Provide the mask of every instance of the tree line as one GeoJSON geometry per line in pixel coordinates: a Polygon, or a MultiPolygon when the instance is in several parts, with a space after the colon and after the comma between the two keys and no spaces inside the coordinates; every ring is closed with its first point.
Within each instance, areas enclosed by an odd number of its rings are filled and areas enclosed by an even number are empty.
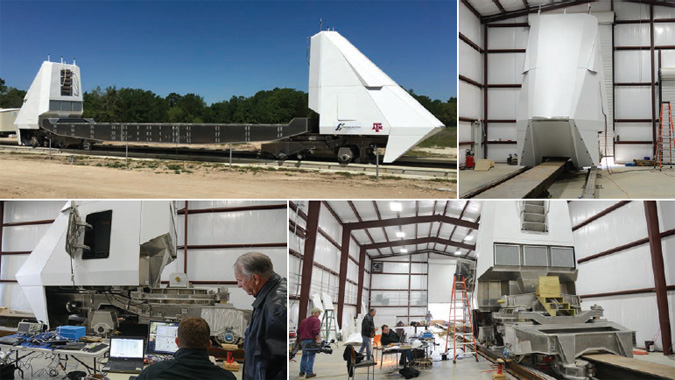
{"type": "MultiPolygon", "coordinates": [[[[188,123],[286,123],[295,117],[311,117],[317,115],[308,108],[308,94],[303,91],[287,88],[275,88],[271,90],[263,90],[250,97],[234,96],[227,100],[207,105],[202,96],[191,93],[183,95],[171,93],[164,98],[148,90],[129,88],[119,88],[112,86],[104,89],[99,87],[84,93],[84,117],[103,122],[165,122],[188,123]]],[[[407,91],[422,105],[448,127],[456,126],[457,100],[454,96],[444,102],[438,99],[432,100],[429,96],[415,94],[412,89],[407,91]]],[[[26,91],[6,86],[5,81],[0,78],[0,108],[21,108],[26,91]]]]}

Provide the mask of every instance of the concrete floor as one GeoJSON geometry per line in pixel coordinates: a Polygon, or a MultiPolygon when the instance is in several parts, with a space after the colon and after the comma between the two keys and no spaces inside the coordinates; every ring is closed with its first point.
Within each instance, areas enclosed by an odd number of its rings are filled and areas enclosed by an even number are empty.
{"type": "MultiPolygon", "coordinates": [[[[416,379],[440,379],[491,380],[494,372],[482,372],[493,369],[492,365],[480,356],[477,363],[473,358],[459,359],[455,365],[451,360],[434,362],[430,368],[420,370],[420,376],[416,379]]],[[[341,345],[331,355],[319,354],[315,358],[314,371],[317,375],[316,379],[343,379],[347,378],[346,362],[341,358],[345,347],[341,345]]],[[[396,360],[395,355],[386,355],[381,370],[380,366],[380,356],[378,352],[376,360],[379,364],[375,367],[375,379],[404,379],[401,375],[394,371],[396,360]]],[[[299,379],[299,372],[301,353],[300,351],[296,357],[289,365],[289,379],[299,379]]],[[[356,369],[355,379],[366,379],[366,368],[356,369]]],[[[509,380],[515,377],[508,376],[509,380]]]]}
{"type": "MultiPolygon", "coordinates": [[[[658,199],[675,198],[675,168],[665,168],[661,171],[655,171],[648,167],[631,167],[617,166],[609,169],[600,170],[596,181],[597,197],[607,199],[658,199]]],[[[469,191],[510,174],[522,167],[496,163],[495,167],[486,172],[479,172],[471,170],[463,170],[459,172],[458,180],[460,198],[469,191]]],[[[575,199],[581,196],[586,178],[586,171],[565,172],[548,190],[553,198],[575,199]]]]}

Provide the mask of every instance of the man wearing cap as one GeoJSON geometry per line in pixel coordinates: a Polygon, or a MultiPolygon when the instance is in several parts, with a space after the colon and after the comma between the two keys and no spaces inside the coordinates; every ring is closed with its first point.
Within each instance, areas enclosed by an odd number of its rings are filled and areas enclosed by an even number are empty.
{"type": "Polygon", "coordinates": [[[313,349],[307,349],[310,345],[314,345],[313,341],[319,344],[321,343],[320,332],[321,321],[318,318],[321,313],[320,309],[315,307],[311,311],[311,315],[303,320],[301,322],[297,331],[297,338],[302,342],[302,357],[300,367],[300,372],[299,376],[306,376],[306,378],[316,377],[316,375],[313,371],[314,362],[317,351],[313,349]]]}

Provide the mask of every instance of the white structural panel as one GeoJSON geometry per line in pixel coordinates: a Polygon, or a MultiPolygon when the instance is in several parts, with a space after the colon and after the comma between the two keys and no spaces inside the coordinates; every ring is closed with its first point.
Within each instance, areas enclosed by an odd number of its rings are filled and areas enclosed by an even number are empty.
{"type": "Polygon", "coordinates": [[[450,259],[429,259],[429,283],[434,285],[429,288],[429,303],[445,303],[449,304],[451,300],[452,290],[452,280],[454,276],[456,268],[456,260],[450,259]]]}
{"type": "Polygon", "coordinates": [[[444,125],[374,64],[345,38],[335,31],[322,31],[311,37],[309,96],[309,107],[320,115],[320,130],[322,134],[348,135],[389,135],[384,159],[385,163],[392,162],[426,138],[440,131],[444,125]]]}
{"type": "MultiPolygon", "coordinates": [[[[591,14],[597,17],[600,22],[598,34],[602,49],[605,91],[607,100],[608,132],[606,138],[603,130],[598,137],[598,146],[602,155],[613,156],[616,163],[630,162],[634,159],[652,156],[651,88],[648,84],[651,80],[650,23],[650,6],[616,0],[591,3],[591,14]],[[643,23],[613,25],[612,12],[617,20],[644,20],[643,23]],[[614,50],[614,47],[636,47],[647,47],[647,50],[614,50]],[[621,144],[644,140],[644,144],[621,144]],[[628,83],[642,83],[635,86],[624,86],[628,83]],[[646,122],[630,120],[651,120],[646,122]]],[[[511,81],[518,78],[523,66],[518,63],[525,55],[519,52],[492,52],[488,54],[488,79],[483,81],[483,56],[461,40],[459,46],[459,74],[483,84],[520,84],[521,80],[511,81]],[[479,77],[472,76],[476,71],[480,73],[479,77]]],[[[662,19],[673,19],[673,8],[653,6],[655,51],[654,56],[654,72],[658,74],[660,58],[662,67],[675,67],[675,50],[660,47],[675,45],[675,23],[658,21],[662,19]]],[[[494,27],[495,24],[528,22],[526,17],[519,17],[488,24],[488,48],[492,50],[509,49],[523,49],[528,37],[528,28],[518,27],[494,27]]],[[[488,123],[487,141],[497,141],[487,146],[487,157],[501,163],[517,149],[504,142],[515,136],[515,124],[500,123],[488,123]]],[[[483,89],[459,80],[459,116],[476,120],[483,117],[483,89]]],[[[482,25],[464,4],[459,3],[459,31],[478,45],[483,47],[482,25]]],[[[503,95],[505,88],[489,88],[488,93],[488,119],[508,120],[512,101],[503,95]]],[[[481,139],[480,130],[484,126],[461,120],[458,124],[458,141],[466,143],[481,139]]],[[[478,157],[482,158],[483,148],[479,145],[460,144],[459,159],[461,166],[465,161],[464,149],[472,148],[478,157]]],[[[586,13],[588,4],[584,4],[547,13],[586,13]]],[[[658,100],[659,84],[655,88],[656,103],[655,118],[658,118],[658,100]]],[[[493,14],[498,11],[491,3],[484,8],[493,14]]],[[[473,5],[481,12],[480,1],[473,5]]],[[[510,89],[514,94],[519,89],[510,89]]]]}
{"type": "MultiPolygon", "coordinates": [[[[287,218],[285,209],[197,214],[190,214],[188,237],[189,245],[265,243],[286,243],[287,218]]],[[[232,266],[234,258],[253,249],[191,249],[188,253],[188,273],[190,280],[201,281],[235,281],[232,266]]],[[[57,216],[66,201],[4,201],[4,223],[50,220],[57,216]]],[[[50,224],[7,227],[3,229],[2,252],[23,251],[32,251],[45,233],[50,228],[50,224]]],[[[2,283],[0,287],[0,306],[6,306],[13,309],[29,311],[30,306],[16,283],[2,283]]],[[[285,204],[285,201],[189,201],[190,210],[198,209],[228,207],[242,207],[267,204],[285,204]]],[[[2,255],[2,272],[0,278],[14,281],[16,272],[30,255],[2,255]]],[[[287,250],[281,247],[254,249],[269,255],[273,262],[276,272],[285,277],[287,272],[287,250]]],[[[235,286],[229,286],[231,301],[237,308],[249,309],[254,299],[235,286]]],[[[180,249],[176,260],[168,265],[162,274],[162,280],[168,280],[169,274],[183,271],[183,250],[180,249]]],[[[184,215],[178,215],[176,220],[177,244],[184,245],[184,215]]],[[[183,201],[176,202],[178,209],[185,207],[183,201]]],[[[211,285],[198,285],[198,287],[211,287],[211,285]]],[[[125,200],[112,202],[122,204],[125,200]]]]}
{"type": "MultiPolygon", "coordinates": [[[[578,264],[579,274],[576,284],[579,295],[641,289],[654,287],[654,278],[649,243],[631,248],[578,264]]],[[[574,239],[579,259],[648,237],[643,202],[634,201],[574,231],[574,239]]],[[[655,345],[658,350],[662,349],[662,342],[657,332],[659,324],[655,293],[584,298],[584,309],[596,304],[605,308],[604,317],[637,332],[637,346],[643,346],[645,341],[657,336],[655,345]]],[[[616,203],[612,201],[596,202],[578,202],[570,202],[569,211],[574,226],[616,203]]],[[[666,280],[668,286],[675,281],[675,236],[670,236],[662,240],[666,280]]],[[[675,228],[675,201],[658,201],[657,206],[661,232],[675,228]]],[[[668,296],[671,317],[673,315],[675,295],[671,290],[668,296]]]]}

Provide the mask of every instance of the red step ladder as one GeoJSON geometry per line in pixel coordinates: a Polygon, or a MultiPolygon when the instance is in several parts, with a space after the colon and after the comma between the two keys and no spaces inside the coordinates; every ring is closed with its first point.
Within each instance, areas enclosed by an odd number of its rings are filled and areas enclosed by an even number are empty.
{"type": "Polygon", "coordinates": [[[471,316],[471,310],[464,277],[460,275],[454,275],[451,297],[450,314],[448,322],[448,333],[446,343],[445,352],[448,352],[450,337],[452,333],[453,347],[453,363],[456,363],[457,352],[460,347],[465,355],[473,355],[478,362],[478,356],[476,350],[476,344],[471,316]]]}
{"type": "Polygon", "coordinates": [[[675,135],[673,127],[673,121],[671,103],[668,101],[661,103],[659,123],[659,127],[657,137],[656,153],[654,163],[654,168],[661,170],[664,163],[669,164],[672,169],[673,159],[674,141],[675,135]],[[667,113],[668,119],[664,124],[664,111],[667,106],[667,113]]]}

